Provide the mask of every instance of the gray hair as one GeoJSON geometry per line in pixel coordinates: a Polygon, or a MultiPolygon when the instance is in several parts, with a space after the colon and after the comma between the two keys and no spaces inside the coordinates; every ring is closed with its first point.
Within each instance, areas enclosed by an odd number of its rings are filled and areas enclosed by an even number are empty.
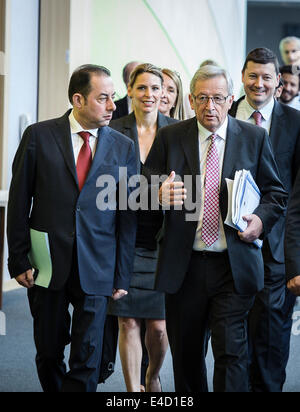
{"type": "Polygon", "coordinates": [[[217,77],[222,76],[224,77],[227,83],[228,93],[229,97],[233,95],[233,82],[228,72],[220,67],[212,65],[206,65],[197,70],[190,84],[190,93],[194,95],[194,92],[197,81],[202,80],[202,81],[217,77]]]}
{"type": "Polygon", "coordinates": [[[293,36],[288,36],[290,37],[286,37],[281,40],[279,46],[280,52],[282,52],[285,44],[292,43],[290,42],[295,42],[297,45],[299,51],[300,49],[300,38],[293,36]]]}

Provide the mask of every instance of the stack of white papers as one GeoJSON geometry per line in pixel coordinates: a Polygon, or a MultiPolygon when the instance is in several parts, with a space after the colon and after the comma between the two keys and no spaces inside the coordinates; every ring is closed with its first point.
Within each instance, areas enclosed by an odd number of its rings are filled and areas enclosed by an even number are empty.
{"type": "MultiPolygon", "coordinates": [[[[243,216],[249,215],[253,213],[260,203],[261,196],[260,191],[253,178],[250,171],[244,170],[236,171],[234,180],[226,179],[228,194],[228,211],[225,223],[226,224],[242,232],[247,228],[247,222],[243,220],[243,216]]],[[[263,243],[259,238],[253,242],[257,247],[261,248],[263,243]]]]}

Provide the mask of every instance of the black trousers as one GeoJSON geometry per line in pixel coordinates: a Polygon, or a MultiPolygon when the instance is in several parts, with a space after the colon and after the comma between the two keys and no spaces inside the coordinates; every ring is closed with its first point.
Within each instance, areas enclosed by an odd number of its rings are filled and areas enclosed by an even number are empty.
{"type": "Polygon", "coordinates": [[[250,378],[251,388],[252,392],[281,392],[286,378],[286,368],[289,356],[290,339],[292,324],[292,315],[296,297],[289,292],[286,287],[285,268],[284,264],[279,263],[273,259],[268,243],[266,243],[263,250],[265,269],[265,287],[256,297],[254,305],[249,315],[250,378]]]}
{"type": "Polygon", "coordinates": [[[247,332],[247,319],[249,311],[253,304],[253,296],[238,295],[235,290],[227,253],[217,253],[203,254],[199,252],[193,252],[189,268],[181,288],[176,294],[170,294],[166,296],[166,312],[167,330],[172,354],[175,384],[175,392],[207,392],[208,390],[205,360],[209,330],[211,330],[211,339],[215,362],[214,373],[214,392],[248,392],[248,355],[247,332]]]}
{"type": "Polygon", "coordinates": [[[76,264],[73,264],[72,272],[64,288],[59,291],[53,291],[37,286],[28,290],[28,295],[31,312],[34,320],[34,338],[37,351],[36,363],[39,379],[44,392],[96,392],[98,382],[102,348],[103,334],[107,305],[107,297],[101,296],[86,295],[81,288],[76,264]],[[64,359],[65,346],[71,342],[71,348],[68,373],[64,359]],[[72,318],[69,312],[70,303],[73,307],[72,318]]]}

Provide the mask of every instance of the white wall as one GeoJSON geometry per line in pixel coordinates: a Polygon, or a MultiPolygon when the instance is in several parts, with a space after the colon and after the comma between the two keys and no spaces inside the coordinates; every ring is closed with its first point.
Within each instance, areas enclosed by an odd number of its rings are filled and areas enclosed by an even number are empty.
{"type": "Polygon", "coordinates": [[[109,0],[93,0],[91,48],[91,58],[93,62],[107,66],[112,72],[118,94],[124,96],[125,90],[121,76],[122,67],[129,61],[134,60],[153,63],[161,67],[167,67],[180,73],[185,91],[189,90],[190,80],[202,61],[208,59],[216,60],[219,64],[229,70],[233,78],[236,92],[240,91],[241,83],[241,70],[245,56],[246,36],[246,0],[109,0]]]}
{"type": "MultiPolygon", "coordinates": [[[[37,98],[38,76],[38,32],[39,0],[10,0],[10,22],[8,22],[9,38],[8,75],[9,76],[7,92],[9,96],[8,109],[8,162],[10,166],[20,140],[20,116],[24,114],[28,115],[32,123],[36,121],[37,115],[37,98]]],[[[7,184],[9,184],[11,177],[11,170],[7,171],[7,184]]]]}
{"type": "MultiPolygon", "coordinates": [[[[9,44],[8,51],[6,58],[6,69],[8,80],[6,92],[7,96],[7,106],[6,110],[7,116],[6,165],[7,163],[6,176],[7,188],[9,187],[11,176],[11,165],[20,140],[20,115],[27,114],[33,123],[37,118],[37,98],[38,76],[38,32],[39,4],[39,0],[10,0],[7,27],[7,36],[9,44]]],[[[7,268],[7,248],[5,248],[4,265],[4,281],[9,279],[7,268]]]]}

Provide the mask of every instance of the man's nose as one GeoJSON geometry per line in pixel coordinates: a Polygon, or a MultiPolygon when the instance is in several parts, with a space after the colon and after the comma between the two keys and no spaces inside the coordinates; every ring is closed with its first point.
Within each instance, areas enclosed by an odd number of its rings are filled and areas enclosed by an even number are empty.
{"type": "Polygon", "coordinates": [[[209,97],[207,102],[206,104],[206,108],[210,110],[213,110],[215,107],[214,101],[212,97],[209,97]]]}
{"type": "Polygon", "coordinates": [[[289,92],[291,91],[291,85],[289,84],[285,84],[284,87],[285,90],[289,92]]]}
{"type": "Polygon", "coordinates": [[[107,110],[111,111],[115,111],[116,110],[116,106],[113,99],[111,97],[109,100],[108,98],[107,105],[107,110]]]}
{"type": "Polygon", "coordinates": [[[255,82],[255,86],[258,88],[262,88],[263,86],[263,81],[262,77],[257,77],[256,81],[255,82]]]}

